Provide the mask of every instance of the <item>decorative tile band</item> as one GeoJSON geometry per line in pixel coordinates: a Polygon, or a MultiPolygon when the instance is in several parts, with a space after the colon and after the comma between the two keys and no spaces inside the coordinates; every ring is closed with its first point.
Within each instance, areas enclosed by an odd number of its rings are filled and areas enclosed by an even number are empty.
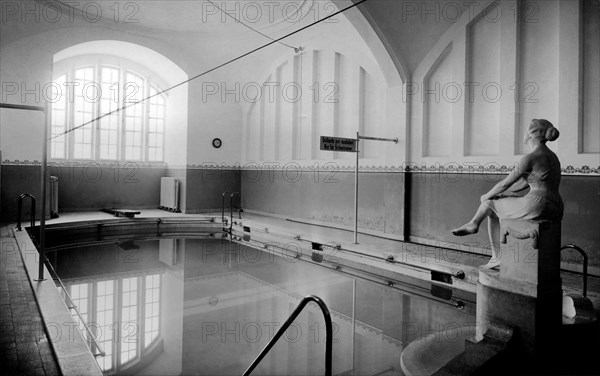
{"type": "MultiPolygon", "coordinates": [[[[407,167],[406,172],[431,173],[469,173],[488,174],[509,173],[514,169],[514,165],[509,167],[504,165],[500,166],[484,166],[480,165],[475,167],[471,166],[464,166],[460,165],[447,167],[443,166],[419,166],[416,165],[407,167]]],[[[579,174],[585,175],[600,174],[600,166],[592,168],[586,165],[579,167],[568,165],[567,167],[561,169],[562,173],[566,175],[579,174]]]]}
{"type": "MultiPolygon", "coordinates": [[[[133,169],[137,168],[174,169],[203,170],[212,171],[216,170],[253,171],[265,170],[315,173],[354,172],[355,167],[350,165],[342,165],[332,161],[328,162],[317,162],[311,163],[306,161],[294,162],[250,162],[243,164],[215,163],[189,164],[185,166],[169,166],[163,162],[152,163],[148,162],[117,161],[113,162],[105,161],[49,161],[48,167],[68,167],[95,168],[99,167],[133,169]]],[[[484,165],[478,164],[467,164],[463,165],[452,163],[444,164],[434,164],[430,165],[413,163],[407,163],[399,166],[367,165],[359,166],[359,171],[370,173],[376,172],[391,173],[426,173],[459,174],[505,174],[510,172],[515,166],[500,165],[489,163],[484,165]]],[[[600,166],[592,167],[586,165],[579,167],[568,165],[562,169],[563,175],[578,175],[591,176],[600,175],[600,166]]],[[[37,160],[32,161],[26,160],[4,160],[1,165],[24,166],[41,166],[41,162],[37,160]]]]}
{"type": "MultiPolygon", "coordinates": [[[[67,168],[118,168],[126,169],[149,168],[153,168],[162,169],[167,168],[167,164],[163,162],[145,162],[123,161],[49,161],[47,165],[50,167],[67,168]]],[[[19,166],[41,166],[43,162],[36,160],[31,161],[27,160],[5,160],[0,164],[4,165],[19,166]]]]}
{"type": "MultiPolygon", "coordinates": [[[[202,165],[188,164],[187,169],[210,170],[230,170],[253,171],[267,170],[292,172],[297,171],[314,173],[319,172],[327,173],[330,172],[354,172],[355,166],[338,165],[333,162],[327,162],[320,164],[316,163],[310,166],[298,164],[294,162],[284,163],[272,163],[268,162],[263,164],[255,163],[250,163],[243,165],[238,164],[234,165],[214,165],[210,164],[202,165]]],[[[472,166],[454,165],[447,166],[439,165],[426,166],[428,165],[407,164],[403,166],[374,166],[359,166],[359,172],[387,172],[404,173],[408,172],[417,173],[444,173],[489,174],[509,173],[513,170],[514,166],[499,165],[491,165],[487,166],[481,165],[472,166]]],[[[586,165],[579,167],[569,165],[565,168],[562,168],[562,173],[566,175],[600,175],[600,166],[593,168],[586,165]]]]}

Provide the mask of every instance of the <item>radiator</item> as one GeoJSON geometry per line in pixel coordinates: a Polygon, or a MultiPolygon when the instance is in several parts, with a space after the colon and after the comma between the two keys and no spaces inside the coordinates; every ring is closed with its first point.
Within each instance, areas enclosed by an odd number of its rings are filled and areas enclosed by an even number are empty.
{"type": "Polygon", "coordinates": [[[160,208],[166,210],[175,212],[179,212],[179,183],[176,178],[166,177],[162,177],[161,180],[160,208]]]}
{"type": "Polygon", "coordinates": [[[58,177],[54,176],[50,176],[50,188],[49,192],[50,204],[50,218],[57,218],[59,217],[58,212],[58,177]]]}

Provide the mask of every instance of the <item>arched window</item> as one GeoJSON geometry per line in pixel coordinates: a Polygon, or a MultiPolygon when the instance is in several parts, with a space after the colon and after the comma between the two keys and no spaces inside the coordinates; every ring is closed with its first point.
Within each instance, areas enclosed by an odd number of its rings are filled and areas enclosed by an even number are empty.
{"type": "Polygon", "coordinates": [[[77,65],[63,71],[54,80],[55,99],[52,105],[51,126],[51,158],[60,159],[164,162],[166,94],[159,94],[162,90],[160,84],[147,75],[142,74],[125,64],[111,61],[111,64],[101,63],[90,65],[77,65]]]}

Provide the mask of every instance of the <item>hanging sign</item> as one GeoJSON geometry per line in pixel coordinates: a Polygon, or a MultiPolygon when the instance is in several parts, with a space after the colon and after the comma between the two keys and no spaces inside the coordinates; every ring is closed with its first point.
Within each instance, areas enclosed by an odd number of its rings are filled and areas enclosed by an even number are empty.
{"type": "Polygon", "coordinates": [[[325,136],[320,136],[320,150],[330,151],[347,152],[356,152],[356,139],[348,138],[331,137],[325,136]]]}

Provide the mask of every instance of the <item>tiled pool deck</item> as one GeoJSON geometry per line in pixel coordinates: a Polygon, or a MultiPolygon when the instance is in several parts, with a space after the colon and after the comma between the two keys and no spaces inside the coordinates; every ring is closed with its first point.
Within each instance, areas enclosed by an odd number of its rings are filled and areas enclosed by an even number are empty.
{"type": "Polygon", "coordinates": [[[3,375],[61,375],[57,362],[53,354],[36,299],[15,240],[9,227],[3,225],[0,229],[0,241],[1,245],[0,256],[1,261],[0,268],[0,341],[1,364],[0,370],[3,375]]]}

